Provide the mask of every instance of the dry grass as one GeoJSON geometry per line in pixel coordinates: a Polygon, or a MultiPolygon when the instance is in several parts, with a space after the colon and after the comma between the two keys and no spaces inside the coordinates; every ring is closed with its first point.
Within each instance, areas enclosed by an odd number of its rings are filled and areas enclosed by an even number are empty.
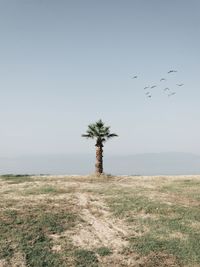
{"type": "Polygon", "coordinates": [[[0,267],[38,267],[73,266],[77,267],[104,266],[162,267],[169,266],[182,266],[187,267],[200,266],[200,196],[200,176],[160,176],[155,177],[127,176],[116,177],[105,175],[100,177],[90,176],[8,176],[0,177],[0,267]]]}

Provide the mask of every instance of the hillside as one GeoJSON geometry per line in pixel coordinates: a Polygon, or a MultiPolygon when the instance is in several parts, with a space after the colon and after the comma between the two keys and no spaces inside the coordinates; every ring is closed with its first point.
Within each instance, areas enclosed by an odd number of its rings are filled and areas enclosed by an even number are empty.
{"type": "Polygon", "coordinates": [[[200,176],[106,176],[99,178],[92,176],[16,176],[9,175],[0,177],[0,267],[53,267],[58,266],[63,267],[70,266],[81,267],[102,266],[117,267],[126,266],[149,267],[180,266],[189,267],[200,266],[200,211],[200,176]]]}

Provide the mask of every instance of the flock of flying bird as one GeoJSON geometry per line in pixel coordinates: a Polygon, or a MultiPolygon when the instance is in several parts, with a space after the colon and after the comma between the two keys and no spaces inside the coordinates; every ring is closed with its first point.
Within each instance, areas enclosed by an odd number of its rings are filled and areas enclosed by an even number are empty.
{"type": "MultiPolygon", "coordinates": [[[[147,98],[151,98],[152,97],[152,93],[150,92],[151,90],[152,89],[157,87],[157,85],[154,85],[150,86],[145,86],[143,89],[145,90],[145,94],[147,98]]],[[[166,88],[163,88],[163,90],[166,94],[167,92],[167,96],[170,97],[176,94],[176,92],[174,91],[170,91],[172,90],[168,87],[164,87],[166,88]]],[[[168,74],[175,73],[178,71],[176,70],[169,70],[167,73],[168,74]]],[[[161,83],[167,80],[166,78],[161,78],[160,80],[160,84],[161,83]]],[[[182,83],[178,83],[177,85],[176,83],[176,86],[181,87],[185,84],[182,83]]],[[[132,79],[136,79],[139,77],[136,75],[132,77],[132,79]]]]}

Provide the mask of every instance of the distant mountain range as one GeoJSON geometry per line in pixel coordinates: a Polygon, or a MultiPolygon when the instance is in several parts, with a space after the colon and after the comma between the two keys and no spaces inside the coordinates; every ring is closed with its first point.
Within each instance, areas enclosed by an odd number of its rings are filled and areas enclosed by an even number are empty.
{"type": "MultiPolygon", "coordinates": [[[[195,154],[170,152],[171,153],[147,153],[123,156],[105,155],[104,158],[104,169],[106,173],[118,175],[162,175],[195,174],[200,174],[200,156],[195,154]]],[[[14,173],[40,174],[89,174],[94,172],[95,154],[93,155],[54,155],[32,156],[10,157],[0,157],[0,174],[14,173]]]]}

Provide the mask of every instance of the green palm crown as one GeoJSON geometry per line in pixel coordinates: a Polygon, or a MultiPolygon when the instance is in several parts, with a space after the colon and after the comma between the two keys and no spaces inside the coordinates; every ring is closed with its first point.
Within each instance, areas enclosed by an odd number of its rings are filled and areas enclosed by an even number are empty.
{"type": "Polygon", "coordinates": [[[107,141],[109,139],[115,137],[119,136],[118,135],[114,133],[110,133],[110,126],[105,126],[101,119],[95,123],[88,125],[88,130],[87,128],[86,134],[83,134],[82,137],[90,138],[92,139],[96,139],[96,146],[103,146],[103,143],[107,141]]]}

